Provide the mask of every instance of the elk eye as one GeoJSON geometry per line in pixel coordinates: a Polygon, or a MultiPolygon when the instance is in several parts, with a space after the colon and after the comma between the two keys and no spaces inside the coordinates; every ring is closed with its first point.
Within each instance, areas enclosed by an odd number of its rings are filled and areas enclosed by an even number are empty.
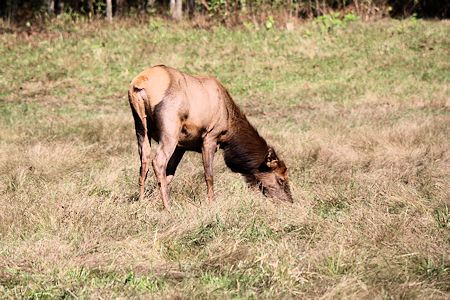
{"type": "Polygon", "coordinates": [[[277,178],[277,181],[279,185],[283,185],[285,182],[286,181],[282,178],[277,178]]]}

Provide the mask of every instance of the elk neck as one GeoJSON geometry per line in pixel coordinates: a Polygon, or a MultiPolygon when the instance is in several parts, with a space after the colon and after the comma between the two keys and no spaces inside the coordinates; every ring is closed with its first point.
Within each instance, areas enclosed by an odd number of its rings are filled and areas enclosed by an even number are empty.
{"type": "Polygon", "coordinates": [[[230,119],[230,131],[227,140],[222,143],[221,147],[224,151],[224,157],[226,165],[234,172],[245,174],[253,174],[258,171],[258,170],[264,162],[269,149],[266,141],[261,137],[257,131],[249,122],[244,114],[235,106],[236,111],[229,115],[230,119]]]}

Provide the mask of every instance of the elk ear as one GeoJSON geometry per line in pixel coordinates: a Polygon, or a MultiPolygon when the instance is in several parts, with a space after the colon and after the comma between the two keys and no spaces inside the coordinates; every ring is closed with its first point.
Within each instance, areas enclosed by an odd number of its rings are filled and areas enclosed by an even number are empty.
{"type": "Polygon", "coordinates": [[[268,167],[273,170],[277,168],[279,164],[279,161],[273,149],[274,148],[269,148],[268,152],[266,156],[265,162],[268,167]]]}

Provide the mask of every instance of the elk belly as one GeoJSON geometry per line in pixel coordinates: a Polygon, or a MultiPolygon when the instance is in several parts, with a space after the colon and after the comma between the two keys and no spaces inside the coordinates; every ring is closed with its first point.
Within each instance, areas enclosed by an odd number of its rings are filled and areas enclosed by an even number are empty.
{"type": "Polygon", "coordinates": [[[204,131],[204,129],[194,125],[187,122],[182,125],[182,126],[178,142],[178,147],[180,147],[185,149],[191,151],[201,152],[202,146],[202,134],[204,131]]]}

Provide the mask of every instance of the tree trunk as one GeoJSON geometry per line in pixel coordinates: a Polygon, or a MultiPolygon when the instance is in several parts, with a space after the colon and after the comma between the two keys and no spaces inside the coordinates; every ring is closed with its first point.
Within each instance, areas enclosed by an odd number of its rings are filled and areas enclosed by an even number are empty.
{"type": "Polygon", "coordinates": [[[93,18],[94,12],[93,0],[87,0],[88,11],[88,15],[91,19],[92,16],[93,18]]]}
{"type": "Polygon", "coordinates": [[[112,0],[106,0],[106,13],[107,19],[111,24],[112,22],[112,0]]]}
{"type": "Polygon", "coordinates": [[[56,15],[58,15],[64,11],[64,1],[62,0],[55,0],[54,3],[54,11],[56,15]]]}
{"type": "Polygon", "coordinates": [[[170,13],[172,17],[173,17],[175,9],[175,0],[170,0],[170,13]]]}
{"type": "Polygon", "coordinates": [[[6,18],[8,21],[9,22],[13,20],[15,16],[17,7],[17,1],[15,0],[7,0],[6,3],[6,15],[5,13],[6,18]]]}
{"type": "Polygon", "coordinates": [[[315,0],[315,4],[316,16],[320,16],[321,14],[320,5],[318,0],[315,0]]]}
{"type": "Polygon", "coordinates": [[[126,1],[122,0],[117,0],[116,3],[116,8],[114,12],[113,10],[113,14],[117,16],[123,16],[128,8],[128,3],[126,1]]]}
{"type": "Polygon", "coordinates": [[[189,18],[192,18],[194,16],[195,6],[195,0],[187,0],[187,7],[189,18]]]}
{"type": "Polygon", "coordinates": [[[55,1],[53,0],[47,0],[47,11],[50,16],[52,16],[54,14],[55,10],[55,1]]]}
{"type": "Polygon", "coordinates": [[[146,0],[145,2],[144,9],[146,13],[147,13],[151,12],[155,3],[155,0],[146,0]]]}
{"type": "Polygon", "coordinates": [[[173,19],[178,21],[182,19],[182,0],[170,0],[170,9],[171,15],[173,19]]]}

